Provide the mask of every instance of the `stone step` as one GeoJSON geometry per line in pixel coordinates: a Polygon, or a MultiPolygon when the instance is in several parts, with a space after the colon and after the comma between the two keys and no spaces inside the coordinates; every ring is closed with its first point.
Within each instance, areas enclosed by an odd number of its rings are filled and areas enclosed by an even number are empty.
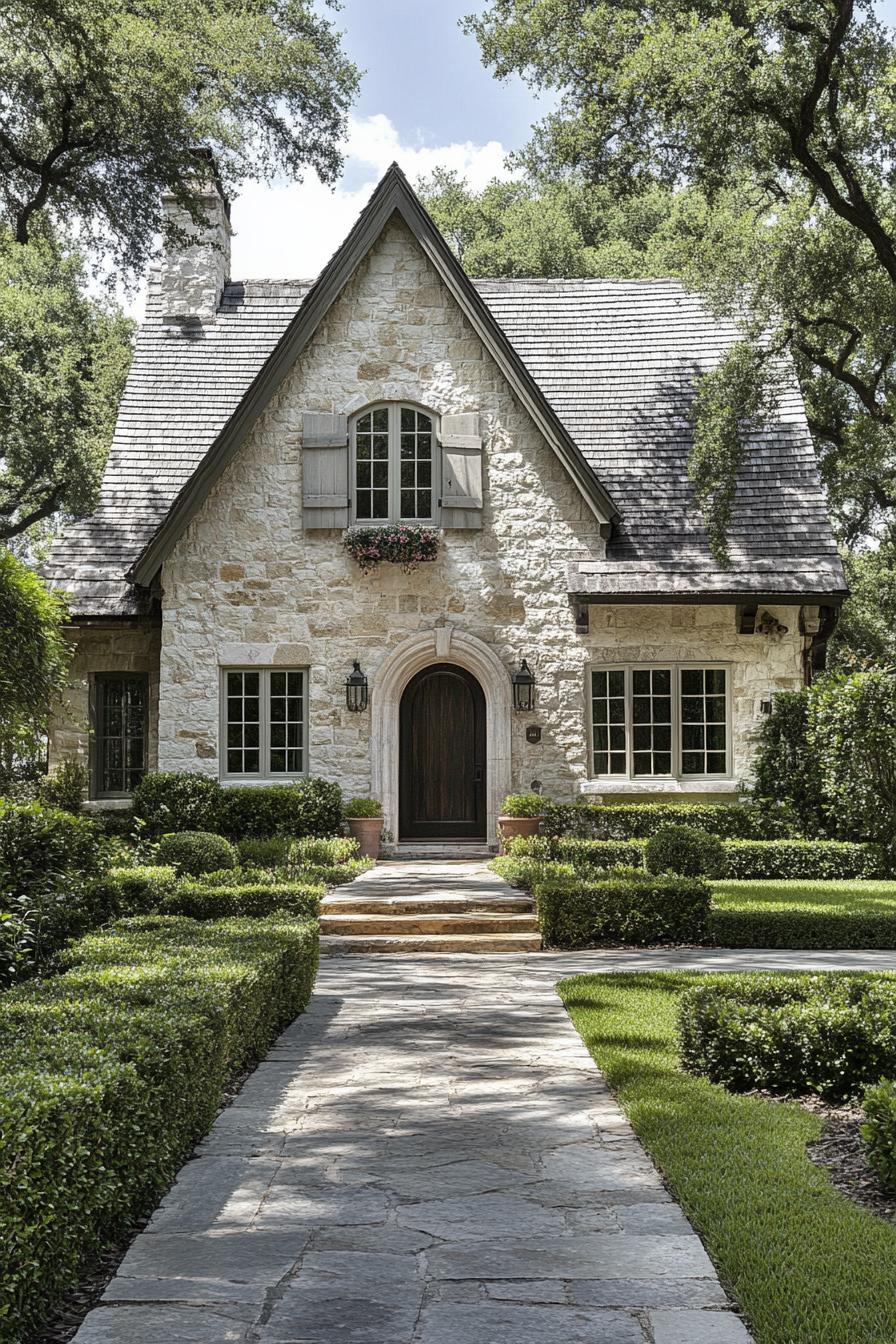
{"type": "Polygon", "coordinates": [[[446,860],[451,861],[490,860],[498,854],[498,844],[493,845],[470,843],[435,843],[431,844],[421,843],[400,843],[391,847],[388,857],[394,861],[446,860]]]}
{"type": "Polygon", "coordinates": [[[541,939],[537,933],[516,933],[512,934],[481,934],[453,935],[441,934],[394,936],[389,935],[354,937],[323,935],[320,940],[321,953],[328,956],[355,955],[382,953],[413,955],[424,953],[516,953],[541,951],[541,939]]]}
{"type": "Polygon", "coordinates": [[[531,897],[522,894],[469,896],[465,895],[372,897],[352,896],[350,885],[328,894],[322,901],[321,915],[338,914],[408,915],[443,914],[528,914],[534,911],[534,903],[531,897]]]}
{"type": "Polygon", "coordinates": [[[322,912],[320,927],[322,935],[339,935],[347,937],[378,935],[460,935],[537,933],[538,927],[534,913],[443,913],[421,912],[410,914],[394,914],[390,912],[364,913],[345,913],[328,908],[322,912]]]}

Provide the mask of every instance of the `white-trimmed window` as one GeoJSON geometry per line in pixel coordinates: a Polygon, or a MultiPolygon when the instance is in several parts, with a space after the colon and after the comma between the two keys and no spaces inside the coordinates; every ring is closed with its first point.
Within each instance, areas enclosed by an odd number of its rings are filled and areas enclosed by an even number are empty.
{"type": "Polygon", "coordinates": [[[720,664],[696,665],[671,664],[660,666],[626,666],[593,667],[590,672],[591,771],[596,777],[643,778],[725,778],[730,776],[730,669],[720,664]]]}
{"type": "Polygon", "coordinates": [[[352,500],[354,520],[360,524],[405,521],[431,524],[437,515],[438,447],[435,418],[417,407],[393,403],[369,408],[353,420],[351,434],[352,456],[352,500]]]}
{"type": "Polygon", "coordinates": [[[307,672],[303,669],[246,667],[221,669],[221,768],[224,779],[279,780],[307,774],[307,672]]]}

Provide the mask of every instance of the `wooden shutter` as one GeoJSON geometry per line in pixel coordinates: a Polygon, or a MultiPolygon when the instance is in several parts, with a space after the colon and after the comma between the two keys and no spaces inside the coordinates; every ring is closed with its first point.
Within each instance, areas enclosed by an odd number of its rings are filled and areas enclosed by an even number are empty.
{"type": "Polygon", "coordinates": [[[349,474],[348,421],[346,415],[304,412],[303,419],[302,456],[303,486],[303,521],[306,529],[346,528],[349,523],[349,474]]]}
{"type": "Polygon", "coordinates": [[[441,523],[444,528],[482,528],[483,487],[482,442],[479,431],[479,413],[465,413],[441,416],[442,480],[441,523]]]}

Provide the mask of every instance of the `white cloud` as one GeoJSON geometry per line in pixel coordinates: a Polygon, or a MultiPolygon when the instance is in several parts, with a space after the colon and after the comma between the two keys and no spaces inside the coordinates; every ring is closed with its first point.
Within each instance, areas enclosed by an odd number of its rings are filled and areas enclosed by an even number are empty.
{"type": "Polygon", "coordinates": [[[392,162],[397,161],[412,183],[438,166],[453,168],[466,177],[473,189],[481,189],[491,178],[510,176],[504,164],[507,151],[497,140],[480,145],[469,142],[442,146],[404,145],[389,117],[379,114],[363,119],[351,118],[345,147],[346,167],[342,181],[333,189],[323,186],[312,173],[303,183],[271,187],[260,184],[248,184],[231,206],[234,231],[231,271],[235,278],[308,278],[316,276],[348,232],[381,176],[392,162]],[[359,184],[349,188],[346,181],[359,184]]]}

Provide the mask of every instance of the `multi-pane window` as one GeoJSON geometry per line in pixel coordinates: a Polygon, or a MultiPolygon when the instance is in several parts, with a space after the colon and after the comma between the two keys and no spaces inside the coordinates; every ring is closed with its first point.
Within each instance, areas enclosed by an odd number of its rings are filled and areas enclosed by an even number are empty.
{"type": "Polygon", "coordinates": [[[727,776],[729,772],[728,673],[724,667],[667,667],[599,668],[591,672],[592,769],[595,776],[644,777],[694,777],[727,776]]]}
{"type": "Polygon", "coordinates": [[[126,796],[133,792],[146,770],[148,710],[148,679],[145,674],[101,674],[95,680],[94,790],[98,797],[126,796]]]}
{"type": "Polygon", "coordinates": [[[434,518],[434,498],[437,445],[433,417],[413,407],[392,404],[373,408],[355,420],[353,432],[354,456],[354,517],[359,522],[417,521],[429,522],[434,518]]]}
{"type": "Polygon", "coordinates": [[[594,773],[602,775],[616,774],[627,775],[626,715],[625,672],[620,669],[594,671],[592,678],[592,708],[594,759],[594,773]]]}
{"type": "Polygon", "coordinates": [[[680,669],[682,774],[724,774],[727,760],[727,713],[726,674],[723,669],[680,669]]]}
{"type": "Polygon", "coordinates": [[[227,777],[278,778],[306,773],[306,755],[307,684],[305,671],[292,669],[245,668],[224,670],[222,689],[223,774],[227,777]]]}

